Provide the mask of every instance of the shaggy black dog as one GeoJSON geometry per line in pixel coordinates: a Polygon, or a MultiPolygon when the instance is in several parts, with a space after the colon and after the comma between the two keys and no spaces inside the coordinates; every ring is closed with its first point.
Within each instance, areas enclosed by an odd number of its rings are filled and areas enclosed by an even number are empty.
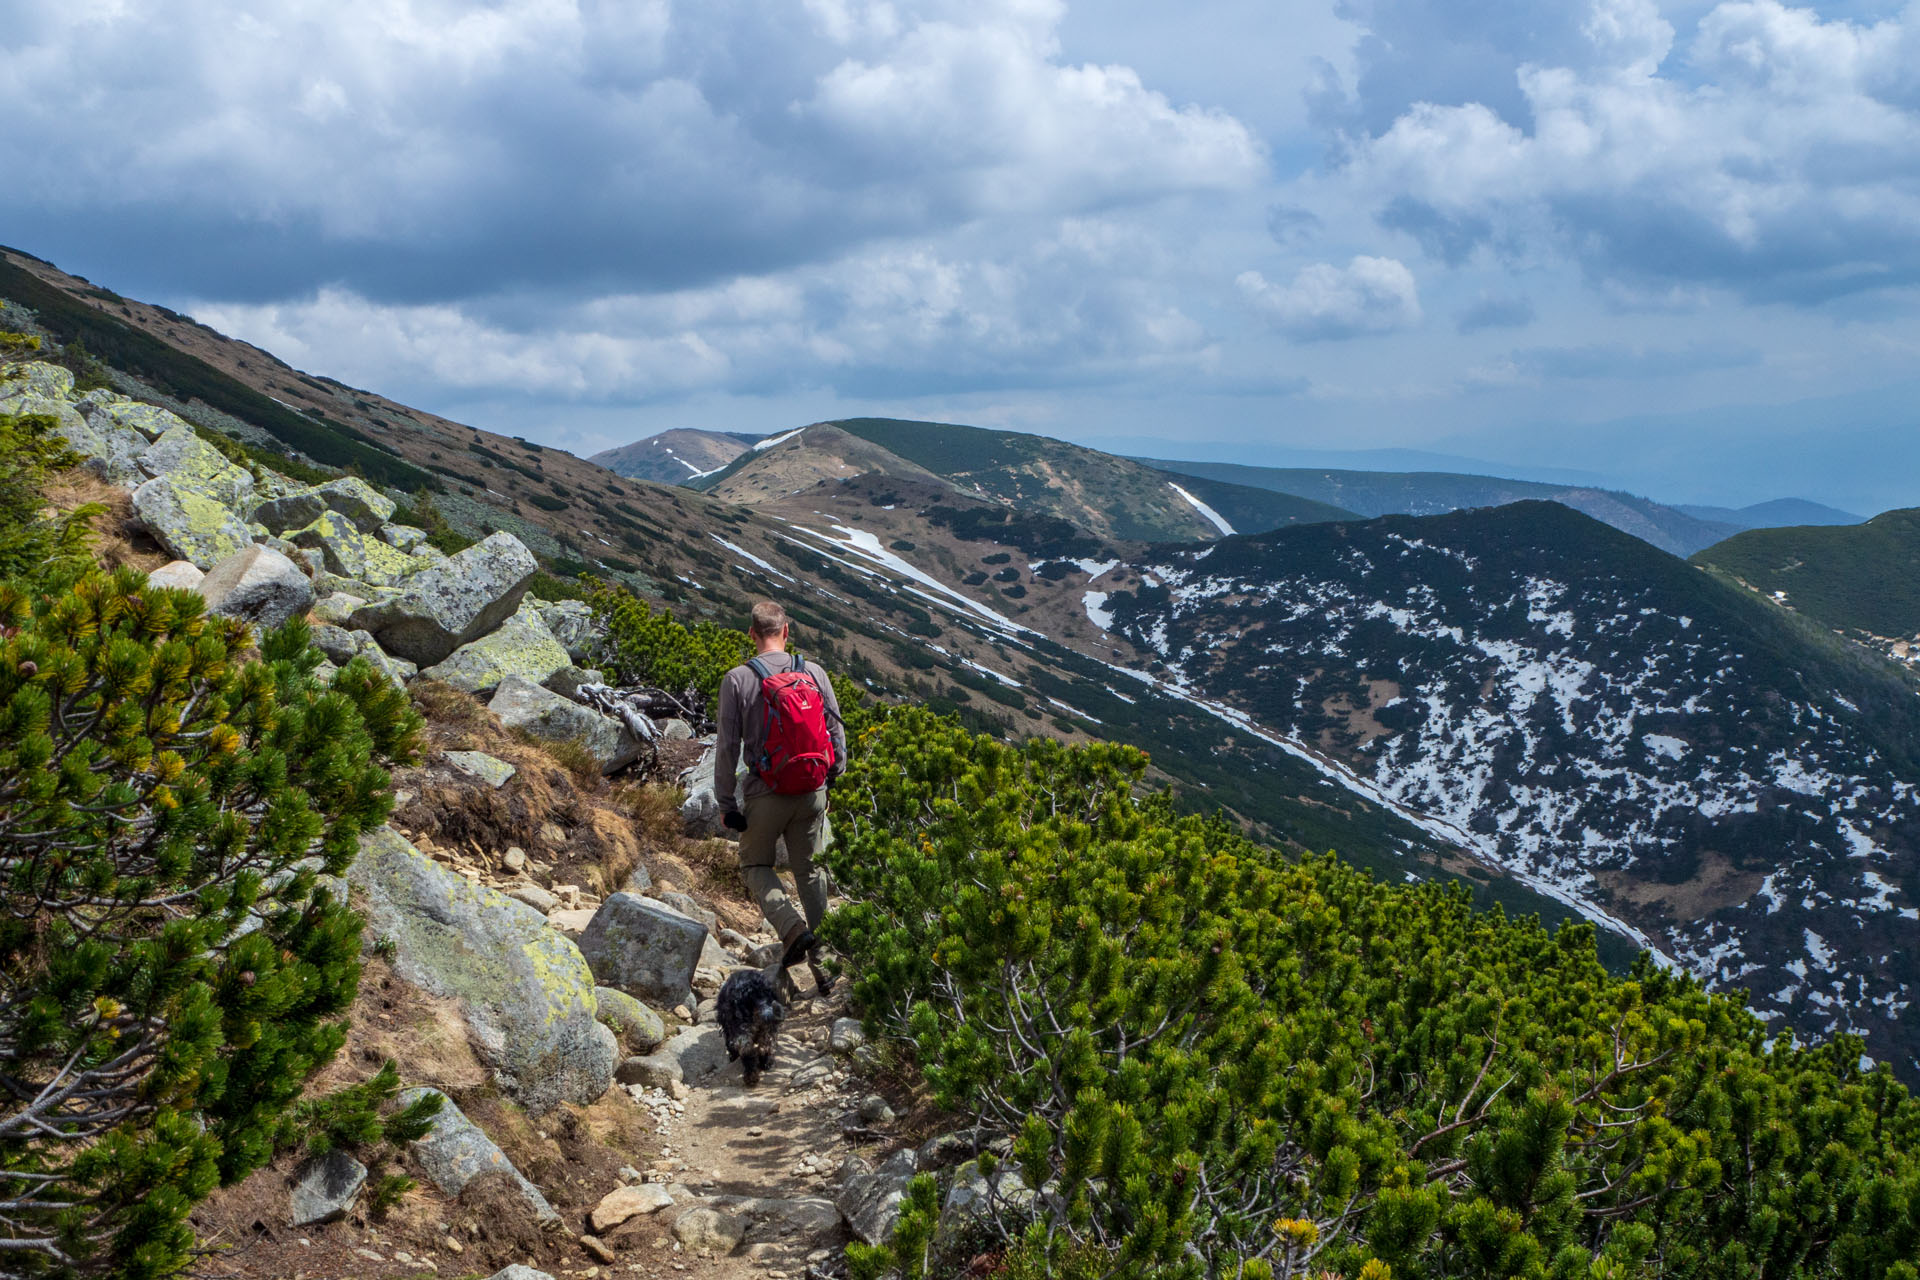
{"type": "Polygon", "coordinates": [[[772,980],[762,971],[741,970],[728,977],[718,993],[716,1016],[724,1035],[730,1059],[743,1059],[744,1081],[749,1086],[756,1085],[762,1072],[773,1062],[775,1037],[788,1012],[772,980]]]}

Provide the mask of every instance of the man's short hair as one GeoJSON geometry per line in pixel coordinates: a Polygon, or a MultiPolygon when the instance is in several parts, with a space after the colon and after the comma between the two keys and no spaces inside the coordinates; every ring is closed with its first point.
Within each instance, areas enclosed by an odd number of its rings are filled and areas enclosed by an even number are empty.
{"type": "Polygon", "coordinates": [[[777,635],[788,627],[789,620],[783,607],[776,602],[765,601],[754,604],[751,611],[750,633],[763,640],[777,635]]]}

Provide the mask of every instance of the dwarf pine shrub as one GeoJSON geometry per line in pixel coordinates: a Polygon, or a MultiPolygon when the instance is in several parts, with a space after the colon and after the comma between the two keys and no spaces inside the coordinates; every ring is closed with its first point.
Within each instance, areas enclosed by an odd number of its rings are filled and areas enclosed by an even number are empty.
{"type": "Polygon", "coordinates": [[[0,583],[0,1054],[0,1275],[160,1277],[180,1270],[194,1245],[185,1218],[196,1200],[261,1165],[300,1132],[288,1115],[307,1082],[340,1046],[359,971],[359,921],[327,881],[351,862],[360,833],[384,821],[392,803],[381,761],[408,758],[421,725],[402,692],[362,660],[347,665],[326,688],[312,676],[320,659],[299,619],[256,641],[245,623],[209,615],[197,593],[149,587],[141,573],[125,570],[39,584],[0,583]]]}
{"type": "MultiPolygon", "coordinates": [[[[1125,747],[994,742],[919,710],[897,710],[862,733],[847,784],[837,789],[832,871],[852,902],[828,919],[828,936],[854,960],[855,996],[873,1031],[911,1050],[937,1101],[1011,1140],[982,1217],[1014,1260],[1125,1276],[1364,1277],[1368,1280],[1623,1280],[1628,1277],[1832,1277],[1913,1280],[1920,1274],[1920,1107],[1884,1068],[1862,1071],[1857,1038],[1806,1049],[1774,1036],[1741,1003],[1642,960],[1627,977],[1612,977],[1596,958],[1593,929],[1475,912],[1460,888],[1382,885],[1329,855],[1287,861],[1215,821],[1177,815],[1162,795],[1142,794],[1146,757],[1125,747]]],[[[908,1238],[856,1265],[918,1271],[926,1244],[926,1205],[917,1204],[908,1238]]],[[[965,1257],[929,1267],[950,1275],[965,1257]]]]}

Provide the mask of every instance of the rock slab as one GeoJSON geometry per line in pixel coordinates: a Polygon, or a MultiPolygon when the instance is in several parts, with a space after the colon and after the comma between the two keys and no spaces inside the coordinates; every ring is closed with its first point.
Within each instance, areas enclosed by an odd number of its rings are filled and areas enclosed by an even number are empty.
{"type": "Polygon", "coordinates": [[[346,1214],[368,1177],[368,1169],[345,1150],[337,1149],[309,1160],[298,1171],[290,1196],[293,1226],[302,1226],[333,1221],[346,1214]]]}
{"type": "Polygon", "coordinates": [[[613,1032],[599,1022],[593,974],[577,947],[524,905],[457,875],[423,855],[388,826],[365,837],[347,878],[366,895],[367,946],[385,937],[394,943],[396,974],[433,994],[460,999],[473,1042],[507,1094],[535,1115],[564,1102],[591,1103],[610,1087],[619,1053],[613,1032]]]}
{"type": "Polygon", "coordinates": [[[604,1234],[635,1217],[656,1212],[673,1204],[671,1194],[660,1184],[645,1184],[615,1189],[602,1198],[588,1216],[594,1233],[604,1234]]]}
{"type": "Polygon", "coordinates": [[[470,1181],[484,1173],[506,1173],[537,1218],[544,1222],[558,1221],[558,1216],[539,1189],[524,1177],[499,1147],[442,1092],[424,1086],[402,1090],[397,1099],[403,1108],[425,1095],[438,1095],[443,1103],[430,1131],[409,1147],[424,1172],[437,1188],[450,1197],[457,1197],[470,1181]]]}
{"type": "Polygon", "coordinates": [[[508,729],[518,729],[546,741],[575,741],[586,749],[604,773],[623,767],[637,757],[638,747],[618,722],[592,709],[573,702],[521,676],[509,674],[500,679],[488,705],[508,729]]]}

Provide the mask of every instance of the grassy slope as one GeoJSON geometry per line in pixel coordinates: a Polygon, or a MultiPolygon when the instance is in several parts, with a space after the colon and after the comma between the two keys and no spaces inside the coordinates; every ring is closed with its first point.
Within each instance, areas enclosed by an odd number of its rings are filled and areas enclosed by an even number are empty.
{"type": "Polygon", "coordinates": [[[1787,603],[1798,612],[1830,626],[1900,639],[1920,634],[1920,508],[1890,511],[1859,525],[1793,527],[1744,531],[1695,555],[1694,562],[1722,570],[1763,593],[1785,592],[1787,603]]]}

